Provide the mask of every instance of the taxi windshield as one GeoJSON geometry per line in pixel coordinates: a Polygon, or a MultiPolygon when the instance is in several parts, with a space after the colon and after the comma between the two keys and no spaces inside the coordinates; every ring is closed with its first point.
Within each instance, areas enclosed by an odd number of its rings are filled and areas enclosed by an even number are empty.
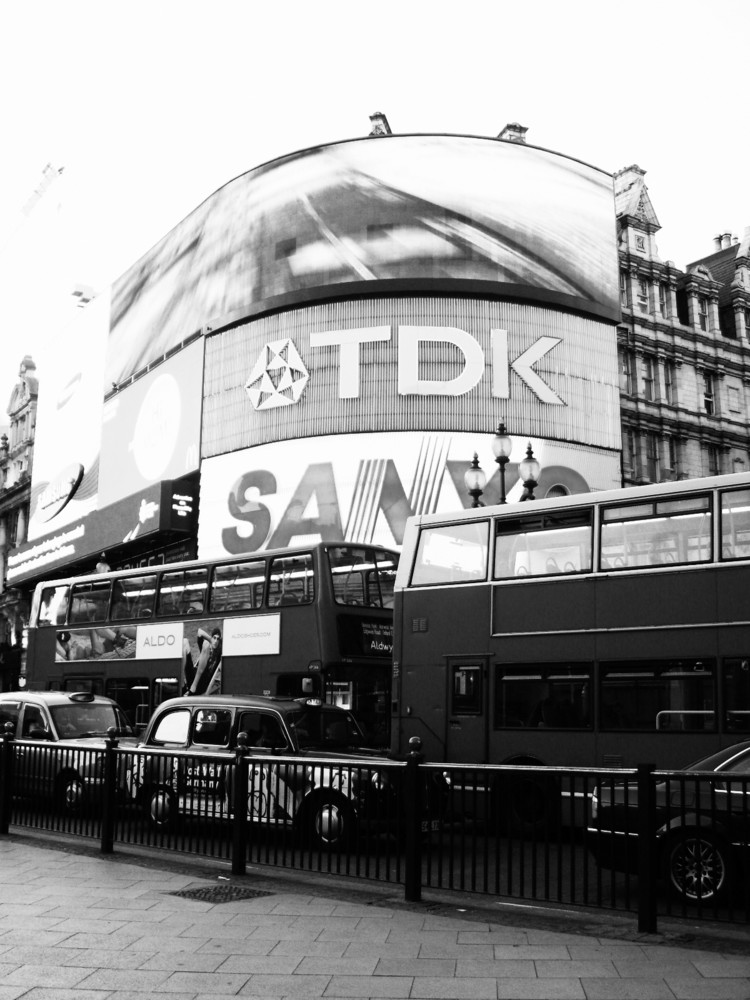
{"type": "Polygon", "coordinates": [[[287,723],[295,738],[300,749],[327,749],[364,746],[365,738],[355,718],[347,711],[317,706],[309,706],[290,713],[286,718],[287,723]]]}
{"type": "Polygon", "coordinates": [[[50,709],[55,726],[61,739],[71,739],[89,737],[108,737],[110,727],[114,727],[117,736],[132,736],[132,730],[124,716],[116,706],[104,702],[100,703],[85,702],[79,703],[71,703],[54,706],[50,709]]]}

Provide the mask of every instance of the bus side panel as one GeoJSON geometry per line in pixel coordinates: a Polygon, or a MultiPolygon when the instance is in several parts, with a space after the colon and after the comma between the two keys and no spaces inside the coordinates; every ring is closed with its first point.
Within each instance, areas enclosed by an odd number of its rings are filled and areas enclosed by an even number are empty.
{"type": "Polygon", "coordinates": [[[596,599],[596,619],[598,628],[631,628],[668,625],[690,625],[717,622],[716,589],[716,570],[697,569],[666,573],[644,573],[639,575],[636,587],[633,577],[606,576],[597,580],[596,599]]]}
{"type": "Polygon", "coordinates": [[[29,690],[47,690],[59,681],[61,664],[55,664],[56,640],[56,632],[55,628],[31,628],[28,632],[28,644],[26,660],[26,682],[29,690]]]}
{"type": "Polygon", "coordinates": [[[542,632],[563,632],[577,630],[592,630],[595,626],[595,581],[591,579],[573,579],[557,578],[553,581],[542,580],[519,584],[493,586],[493,614],[492,631],[496,634],[510,634],[542,632]]]}
{"type": "MultiPolygon", "coordinates": [[[[226,694],[278,695],[278,689],[279,678],[284,675],[309,675],[311,663],[321,663],[324,653],[321,647],[316,605],[302,605],[269,611],[257,616],[248,616],[246,620],[247,641],[243,650],[242,634],[235,635],[232,655],[224,654],[222,664],[221,691],[226,694]],[[262,633],[264,621],[279,616],[278,648],[265,642],[262,633]]],[[[226,630],[233,620],[227,619],[224,624],[226,630]]]]}

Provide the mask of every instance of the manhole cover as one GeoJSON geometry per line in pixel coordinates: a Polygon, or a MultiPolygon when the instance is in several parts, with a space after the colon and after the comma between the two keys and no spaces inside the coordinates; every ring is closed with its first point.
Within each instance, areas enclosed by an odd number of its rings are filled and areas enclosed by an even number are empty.
{"type": "Polygon", "coordinates": [[[222,885],[220,886],[205,886],[177,891],[171,894],[180,897],[215,903],[222,903],[239,900],[273,895],[273,893],[234,885],[222,885]]]}

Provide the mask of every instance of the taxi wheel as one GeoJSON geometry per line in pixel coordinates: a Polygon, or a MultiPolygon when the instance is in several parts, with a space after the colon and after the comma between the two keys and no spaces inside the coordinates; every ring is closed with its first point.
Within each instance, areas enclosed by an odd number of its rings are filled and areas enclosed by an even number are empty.
{"type": "Polygon", "coordinates": [[[322,793],[313,797],[305,811],[306,820],[305,827],[310,842],[315,848],[323,850],[345,849],[353,839],[355,818],[352,806],[344,796],[333,793],[322,793]]]}
{"type": "Polygon", "coordinates": [[[81,812],[86,802],[86,790],[84,781],[77,772],[70,772],[60,775],[57,780],[56,793],[57,804],[65,813],[74,814],[81,812]]]}
{"type": "Polygon", "coordinates": [[[149,791],[146,801],[147,812],[150,825],[156,830],[163,831],[169,831],[176,826],[178,811],[175,795],[171,789],[163,786],[156,786],[149,791]]]}

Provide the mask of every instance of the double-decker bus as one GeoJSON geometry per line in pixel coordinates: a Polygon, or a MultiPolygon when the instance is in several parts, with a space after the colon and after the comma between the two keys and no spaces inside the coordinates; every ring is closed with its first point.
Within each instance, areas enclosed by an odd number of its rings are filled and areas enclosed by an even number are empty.
{"type": "Polygon", "coordinates": [[[744,474],[618,490],[411,518],[408,522],[396,580],[392,748],[403,753],[411,736],[421,737],[427,758],[440,761],[616,767],[650,763],[663,768],[681,766],[750,734],[750,476],[744,474]]]}
{"type": "Polygon", "coordinates": [[[88,690],[115,698],[136,726],[143,726],[156,706],[166,699],[185,693],[260,694],[317,698],[352,710],[373,740],[387,741],[392,647],[393,591],[399,554],[379,547],[339,542],[264,552],[239,558],[187,562],[41,582],[35,588],[30,619],[26,679],[30,689],[88,690]]]}

